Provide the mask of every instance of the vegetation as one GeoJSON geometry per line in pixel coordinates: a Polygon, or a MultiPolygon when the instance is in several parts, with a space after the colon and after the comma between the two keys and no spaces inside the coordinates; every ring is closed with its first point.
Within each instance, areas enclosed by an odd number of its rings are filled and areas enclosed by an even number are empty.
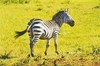
{"type": "Polygon", "coordinates": [[[0,66],[42,66],[100,66],[100,0],[50,0],[52,1],[44,0],[0,0],[0,66]],[[14,38],[15,34],[15,31],[20,31],[25,29],[27,25],[28,22],[33,18],[40,18],[46,21],[49,20],[51,20],[53,15],[59,11],[62,10],[64,10],[68,6],[70,15],[72,16],[75,21],[75,26],[73,27],[68,26],[70,25],[63,24],[63,25],[61,28],[60,34],[58,38],[58,49],[60,53],[59,55],[56,55],[55,51],[54,53],[54,48],[53,39],[51,39],[50,47],[49,47],[47,56],[44,55],[45,45],[46,47],[46,41],[39,40],[36,44],[35,47],[35,52],[36,56],[33,58],[28,58],[27,55],[28,55],[30,51],[29,44],[29,38],[27,34],[26,34],[21,37],[17,39],[14,38]],[[19,3],[19,1],[23,1],[23,3],[19,3]],[[3,2],[5,1],[9,1],[7,3],[3,2]],[[25,3],[25,1],[28,1],[28,3],[25,3]]]}
{"type": "Polygon", "coordinates": [[[20,4],[29,3],[31,1],[29,0],[1,0],[0,2],[4,4],[9,4],[13,3],[18,4],[19,3],[20,4]]]}

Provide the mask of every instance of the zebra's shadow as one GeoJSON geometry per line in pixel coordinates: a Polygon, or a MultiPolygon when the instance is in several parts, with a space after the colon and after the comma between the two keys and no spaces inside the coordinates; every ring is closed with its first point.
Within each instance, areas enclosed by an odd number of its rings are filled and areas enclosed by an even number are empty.
{"type": "Polygon", "coordinates": [[[10,56],[12,51],[12,50],[8,52],[5,51],[3,54],[0,55],[0,59],[10,59],[15,57],[10,56]]]}

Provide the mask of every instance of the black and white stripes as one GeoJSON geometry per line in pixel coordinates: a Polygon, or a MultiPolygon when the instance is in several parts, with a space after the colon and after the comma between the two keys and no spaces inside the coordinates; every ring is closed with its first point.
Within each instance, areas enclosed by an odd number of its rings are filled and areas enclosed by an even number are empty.
{"type": "Polygon", "coordinates": [[[55,51],[58,55],[59,54],[58,51],[57,46],[58,42],[57,44],[57,38],[60,30],[60,26],[61,27],[63,23],[66,23],[70,25],[70,26],[74,26],[74,22],[68,13],[68,10],[64,10],[66,11],[61,11],[57,13],[53,16],[52,20],[48,21],[46,21],[46,22],[40,19],[34,18],[29,21],[31,22],[29,22],[26,30],[22,31],[23,32],[17,32],[16,38],[17,37],[18,37],[24,34],[26,31],[27,30],[28,32],[28,34],[30,38],[30,46],[31,56],[34,56],[34,46],[38,40],[39,39],[47,40],[46,49],[44,53],[45,53],[46,56],[47,54],[47,50],[50,44],[50,39],[53,38],[54,38],[55,51]]]}
{"type": "Polygon", "coordinates": [[[53,37],[53,33],[58,32],[59,34],[59,26],[53,21],[51,21],[45,22],[39,19],[39,20],[35,18],[31,19],[33,20],[29,20],[31,21],[29,22],[27,27],[28,29],[27,30],[29,34],[30,37],[34,37],[34,36],[39,38],[40,39],[49,39],[53,37]]]}

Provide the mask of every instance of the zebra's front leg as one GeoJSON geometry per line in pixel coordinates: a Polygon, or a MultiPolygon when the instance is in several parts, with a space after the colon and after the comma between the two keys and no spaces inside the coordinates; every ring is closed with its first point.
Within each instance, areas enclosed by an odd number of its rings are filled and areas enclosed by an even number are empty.
{"type": "Polygon", "coordinates": [[[57,55],[59,54],[58,49],[58,44],[57,40],[58,36],[57,33],[54,37],[54,41],[55,51],[57,55]]]}
{"type": "Polygon", "coordinates": [[[48,39],[46,44],[46,48],[44,54],[47,55],[47,51],[50,44],[50,40],[48,39]]]}

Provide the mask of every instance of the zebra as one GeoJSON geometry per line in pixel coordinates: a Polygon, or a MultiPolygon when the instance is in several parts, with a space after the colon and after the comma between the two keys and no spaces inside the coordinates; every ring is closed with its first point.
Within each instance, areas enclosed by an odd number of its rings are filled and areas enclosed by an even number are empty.
{"type": "Polygon", "coordinates": [[[15,38],[16,37],[17,38],[22,35],[26,33],[27,31],[30,38],[30,52],[29,56],[35,57],[34,56],[34,46],[38,40],[38,39],[47,40],[46,47],[44,54],[47,55],[47,51],[50,44],[50,39],[53,38],[54,39],[55,53],[58,54],[59,54],[57,46],[58,46],[58,42],[57,44],[58,41],[57,40],[60,29],[63,23],[66,23],[70,25],[70,26],[74,26],[75,23],[71,16],[68,14],[68,9],[62,11],[60,11],[53,16],[52,20],[48,21],[44,21],[41,19],[35,18],[31,19],[29,23],[28,24],[26,29],[20,32],[17,31],[16,34],[15,38]]]}

